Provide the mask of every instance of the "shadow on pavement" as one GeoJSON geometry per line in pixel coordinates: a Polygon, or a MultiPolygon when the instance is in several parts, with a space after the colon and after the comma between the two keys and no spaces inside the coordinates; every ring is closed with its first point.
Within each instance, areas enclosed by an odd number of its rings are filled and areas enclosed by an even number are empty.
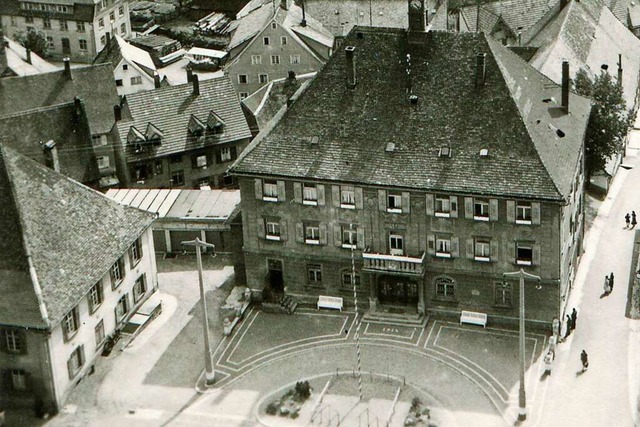
{"type": "Polygon", "coordinates": [[[187,409],[196,402],[197,402],[202,395],[197,393],[195,393],[178,411],[161,425],[161,427],[164,427],[169,425],[174,421],[187,409]]]}

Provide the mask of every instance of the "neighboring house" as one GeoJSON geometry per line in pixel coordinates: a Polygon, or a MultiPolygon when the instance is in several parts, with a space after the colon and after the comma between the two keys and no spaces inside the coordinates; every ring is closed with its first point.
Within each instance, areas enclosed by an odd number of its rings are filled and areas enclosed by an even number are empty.
{"type": "Polygon", "coordinates": [[[3,207],[0,231],[0,245],[3,254],[0,258],[0,286],[3,296],[0,300],[0,394],[3,405],[25,404],[32,408],[35,402],[41,402],[45,411],[51,413],[60,409],[71,390],[91,369],[107,338],[126,323],[136,310],[157,289],[157,273],[151,226],[154,216],[146,212],[120,205],[104,196],[27,158],[4,146],[0,146],[0,203],[3,207]]]}
{"type": "Polygon", "coordinates": [[[605,0],[606,5],[621,23],[628,27],[637,37],[640,37],[640,4],[634,0],[605,0]]]}
{"type": "Polygon", "coordinates": [[[247,283],[257,298],[266,290],[314,304],[321,295],[342,297],[347,305],[353,304],[354,282],[360,299],[372,316],[387,312],[403,313],[411,318],[427,314],[459,316],[462,309],[488,313],[489,322],[518,322],[518,283],[505,282],[502,274],[522,268],[543,278],[537,286],[526,286],[526,314],[528,321],[547,326],[563,312],[576,270],[584,233],[584,139],[591,106],[588,99],[569,93],[569,78],[565,79],[562,89],[487,34],[425,32],[426,16],[410,9],[410,30],[356,27],[345,41],[345,49],[337,51],[273,129],[258,135],[230,170],[240,182],[247,283]]]}
{"type": "Polygon", "coordinates": [[[209,186],[218,188],[234,185],[233,181],[225,174],[229,165],[248,144],[251,135],[237,96],[228,78],[223,77],[200,82],[197,75],[193,75],[191,83],[161,88],[129,95],[124,98],[121,117],[113,128],[113,137],[117,148],[119,177],[124,187],[151,188],[194,188],[209,186]]]}
{"type": "Polygon", "coordinates": [[[273,80],[284,78],[288,76],[289,71],[293,71],[296,75],[318,71],[332,53],[334,38],[320,23],[308,15],[303,15],[302,9],[290,0],[282,0],[278,2],[266,2],[239,19],[237,27],[227,48],[230,58],[225,68],[241,99],[245,98],[273,80]]]}
{"type": "Polygon", "coordinates": [[[149,53],[129,43],[118,36],[114,36],[110,41],[94,60],[94,64],[101,64],[110,63],[113,69],[113,75],[117,89],[117,93],[121,96],[145,90],[149,90],[159,86],[160,81],[156,66],[153,61],[149,53]]]}
{"type": "Polygon", "coordinates": [[[162,35],[151,34],[149,35],[139,36],[130,40],[131,44],[149,53],[157,68],[162,68],[178,60],[184,56],[185,52],[180,42],[162,35]]]}
{"type": "Polygon", "coordinates": [[[15,38],[16,33],[34,30],[43,32],[48,42],[47,55],[58,60],[68,56],[74,61],[90,63],[97,54],[106,44],[110,34],[117,34],[125,38],[131,36],[131,26],[129,16],[129,6],[126,0],[1,0],[0,5],[0,23],[9,37],[15,38]]]}
{"type": "Polygon", "coordinates": [[[91,135],[83,102],[77,97],[73,102],[35,109],[21,112],[0,118],[0,138],[4,145],[79,182],[94,188],[98,187],[101,175],[107,173],[103,160],[96,158],[93,152],[91,135]]]}
{"type": "MultiPolygon", "coordinates": [[[[114,122],[113,109],[120,102],[113,79],[113,72],[110,64],[105,64],[71,68],[69,62],[65,60],[65,68],[59,71],[21,77],[13,77],[0,79],[0,117],[5,117],[33,109],[67,103],[72,101],[77,97],[83,101],[93,142],[96,157],[108,158],[108,165],[113,166],[115,162],[113,143],[109,137],[114,122]]],[[[109,174],[102,177],[100,183],[102,187],[117,185],[115,174],[109,174]]]]}
{"type": "Polygon", "coordinates": [[[3,33],[0,28],[0,78],[4,77],[23,76],[31,75],[49,72],[58,70],[59,68],[44,60],[34,53],[7,37],[3,37],[3,33]]]}

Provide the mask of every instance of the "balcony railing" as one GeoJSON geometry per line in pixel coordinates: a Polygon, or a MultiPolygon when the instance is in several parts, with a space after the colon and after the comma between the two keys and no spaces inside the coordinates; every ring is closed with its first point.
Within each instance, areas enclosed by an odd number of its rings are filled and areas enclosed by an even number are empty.
{"type": "Polygon", "coordinates": [[[422,275],[424,271],[425,252],[417,257],[385,254],[369,252],[365,251],[363,254],[364,264],[364,270],[373,271],[389,272],[409,274],[422,275]]]}

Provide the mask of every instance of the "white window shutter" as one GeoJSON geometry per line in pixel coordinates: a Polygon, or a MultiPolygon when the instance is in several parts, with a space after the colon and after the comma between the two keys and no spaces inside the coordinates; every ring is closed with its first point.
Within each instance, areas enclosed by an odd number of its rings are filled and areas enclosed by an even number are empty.
{"type": "Polygon", "coordinates": [[[254,180],[255,190],[255,195],[256,199],[262,200],[263,196],[263,184],[262,179],[256,179],[254,180]]]}
{"type": "Polygon", "coordinates": [[[491,260],[495,262],[499,260],[499,241],[495,239],[492,239],[490,243],[490,250],[491,260]]]}
{"type": "Polygon", "coordinates": [[[387,207],[386,195],[386,191],[384,190],[378,190],[378,205],[379,211],[385,212],[387,207]]]}
{"type": "Polygon", "coordinates": [[[536,243],[535,242],[532,246],[532,263],[535,267],[540,265],[540,260],[541,256],[540,251],[540,245],[536,243]]]}
{"type": "Polygon", "coordinates": [[[455,218],[459,217],[458,216],[458,200],[457,196],[450,196],[450,217],[455,218]]]}
{"type": "Polygon", "coordinates": [[[434,196],[431,194],[426,194],[425,204],[426,206],[426,214],[429,215],[433,216],[434,214],[434,196]]]}
{"type": "Polygon", "coordinates": [[[281,202],[286,201],[285,183],[286,182],[282,180],[278,180],[277,183],[278,201],[281,202]]]}
{"type": "Polygon", "coordinates": [[[356,186],[355,191],[355,205],[356,209],[363,209],[364,207],[364,202],[363,189],[356,186]]]}
{"type": "Polygon", "coordinates": [[[427,250],[428,254],[433,255],[435,254],[435,237],[433,234],[429,234],[427,237],[427,250]]]}
{"type": "Polygon", "coordinates": [[[410,193],[408,192],[402,192],[402,212],[406,214],[410,213],[410,193]]]}
{"type": "Polygon", "coordinates": [[[304,224],[302,223],[296,223],[296,241],[300,243],[303,243],[305,239],[304,238],[304,224]]]}
{"type": "Polygon", "coordinates": [[[258,218],[257,222],[258,230],[258,237],[264,239],[266,235],[265,222],[263,218],[258,218]]]}
{"type": "Polygon", "coordinates": [[[342,230],[341,226],[338,224],[334,226],[334,244],[339,247],[343,246],[342,245],[342,230]]]}
{"type": "Polygon", "coordinates": [[[474,213],[473,198],[469,197],[465,197],[464,200],[465,218],[468,219],[473,219],[474,215],[474,213]]]}
{"type": "Polygon", "coordinates": [[[474,240],[473,238],[469,238],[468,240],[467,238],[466,249],[466,257],[469,259],[474,259],[475,255],[474,246],[474,240]]]}
{"type": "Polygon", "coordinates": [[[451,256],[455,258],[459,257],[459,238],[457,237],[452,237],[451,240],[451,256]]]}
{"type": "Polygon", "coordinates": [[[531,203],[531,208],[532,224],[537,225],[539,225],[541,221],[541,218],[540,203],[539,203],[533,202],[535,203],[531,203]]]}
{"type": "Polygon", "coordinates": [[[294,202],[297,203],[302,203],[302,184],[298,182],[294,182],[293,184],[294,192],[294,202]]]}
{"type": "Polygon", "coordinates": [[[490,199],[489,202],[489,217],[491,221],[498,221],[498,199],[490,199]]]}
{"type": "Polygon", "coordinates": [[[319,206],[324,206],[325,204],[325,186],[318,183],[317,188],[317,201],[319,206]]]}
{"type": "Polygon", "coordinates": [[[280,223],[280,240],[282,241],[286,241],[288,238],[287,221],[285,220],[281,220],[280,223]]]}
{"type": "Polygon", "coordinates": [[[509,242],[508,245],[508,249],[510,253],[509,258],[510,262],[515,263],[516,261],[516,243],[514,242],[509,242]]]}
{"type": "Polygon", "coordinates": [[[511,200],[507,200],[507,222],[514,223],[515,221],[515,201],[511,200]]]}
{"type": "Polygon", "coordinates": [[[327,225],[324,223],[320,223],[319,226],[319,240],[321,245],[326,245],[327,243],[327,225]]]}
{"type": "Polygon", "coordinates": [[[356,231],[357,237],[357,248],[360,249],[365,249],[366,246],[365,241],[364,228],[361,226],[359,226],[356,231]]]}
{"type": "Polygon", "coordinates": [[[336,185],[332,185],[332,205],[335,207],[340,207],[341,202],[340,195],[340,186],[336,185]]]}

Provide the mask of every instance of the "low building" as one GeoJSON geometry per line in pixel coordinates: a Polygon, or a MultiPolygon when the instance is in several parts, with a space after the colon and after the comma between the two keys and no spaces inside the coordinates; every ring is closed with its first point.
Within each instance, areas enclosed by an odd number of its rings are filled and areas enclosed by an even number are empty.
{"type": "Polygon", "coordinates": [[[118,158],[119,179],[127,188],[199,188],[205,186],[220,188],[234,185],[233,180],[226,175],[227,169],[248,144],[251,137],[250,131],[242,111],[239,100],[228,78],[223,77],[202,81],[194,73],[191,83],[145,91],[125,96],[122,111],[118,111],[113,132],[118,158]]]}
{"type": "Polygon", "coordinates": [[[5,147],[0,146],[0,202],[3,207],[0,231],[0,245],[3,255],[0,259],[0,286],[3,296],[0,300],[0,401],[3,407],[24,404],[32,408],[35,400],[49,413],[59,410],[73,387],[90,371],[108,336],[125,324],[127,320],[157,288],[157,273],[151,226],[154,215],[124,206],[5,147]]]}

